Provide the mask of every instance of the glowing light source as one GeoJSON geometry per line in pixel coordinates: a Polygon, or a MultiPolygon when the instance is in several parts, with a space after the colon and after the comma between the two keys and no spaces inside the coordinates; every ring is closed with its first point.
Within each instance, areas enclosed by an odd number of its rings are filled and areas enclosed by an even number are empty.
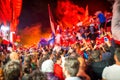
{"type": "Polygon", "coordinates": [[[1,27],[1,31],[4,31],[5,32],[10,30],[11,29],[7,26],[2,25],[1,27]]]}
{"type": "Polygon", "coordinates": [[[2,38],[7,40],[9,36],[9,32],[10,28],[7,26],[2,25],[0,29],[1,36],[2,38]]]}
{"type": "Polygon", "coordinates": [[[16,33],[14,32],[10,32],[10,42],[13,42],[13,35],[16,33]]]}

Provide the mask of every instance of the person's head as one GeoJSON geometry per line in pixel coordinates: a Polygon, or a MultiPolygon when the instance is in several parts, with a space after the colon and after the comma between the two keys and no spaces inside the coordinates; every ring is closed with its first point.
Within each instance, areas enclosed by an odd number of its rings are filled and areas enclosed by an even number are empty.
{"type": "Polygon", "coordinates": [[[78,43],[76,43],[75,48],[80,48],[80,44],[78,43]]]}
{"type": "Polygon", "coordinates": [[[27,64],[31,64],[31,57],[29,56],[25,56],[24,60],[24,64],[27,65],[27,64]]]}
{"type": "Polygon", "coordinates": [[[65,58],[65,62],[63,67],[63,71],[66,77],[71,76],[71,77],[75,77],[77,74],[79,70],[79,64],[80,64],[77,58],[77,57],[70,56],[65,58]]]}
{"type": "Polygon", "coordinates": [[[120,48],[116,48],[114,58],[116,62],[116,63],[120,63],[120,48]]]}
{"type": "Polygon", "coordinates": [[[53,60],[52,59],[54,58],[55,54],[49,53],[49,59],[53,60]]]}
{"type": "Polygon", "coordinates": [[[24,73],[29,74],[30,74],[31,71],[29,67],[27,66],[25,66],[24,69],[24,73]]]}
{"type": "Polygon", "coordinates": [[[11,52],[10,55],[10,60],[19,60],[19,56],[18,53],[14,52],[11,52]]]}
{"type": "Polygon", "coordinates": [[[55,56],[56,60],[56,63],[61,65],[62,61],[61,55],[59,54],[55,56]]]}
{"type": "Polygon", "coordinates": [[[30,70],[32,69],[31,66],[31,57],[29,56],[25,56],[24,61],[23,68],[22,66],[23,70],[26,68],[30,70]]]}
{"type": "Polygon", "coordinates": [[[106,52],[110,52],[110,49],[108,45],[106,44],[103,46],[106,52]]]}
{"type": "Polygon", "coordinates": [[[30,75],[31,79],[34,80],[47,80],[47,78],[45,74],[38,70],[34,70],[30,75]]]}
{"type": "Polygon", "coordinates": [[[94,61],[99,61],[100,59],[100,51],[99,50],[95,50],[91,52],[91,56],[94,61]]]}
{"type": "Polygon", "coordinates": [[[3,71],[4,71],[5,80],[18,80],[18,79],[20,75],[20,63],[16,61],[9,61],[5,66],[3,71]]]}

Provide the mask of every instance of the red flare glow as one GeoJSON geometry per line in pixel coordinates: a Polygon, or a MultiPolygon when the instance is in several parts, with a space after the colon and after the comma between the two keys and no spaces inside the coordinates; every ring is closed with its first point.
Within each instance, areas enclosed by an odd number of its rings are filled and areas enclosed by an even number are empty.
{"type": "Polygon", "coordinates": [[[68,0],[66,1],[58,1],[56,11],[56,15],[59,20],[60,23],[62,23],[62,26],[65,27],[72,27],[72,26],[77,24],[79,21],[83,21],[86,15],[85,14],[85,10],[81,7],[78,6],[74,4],[68,0]]]}
{"type": "Polygon", "coordinates": [[[42,33],[41,30],[41,25],[39,24],[34,25],[29,27],[27,27],[19,33],[22,33],[20,34],[21,38],[21,44],[24,46],[31,46],[35,44],[38,44],[41,38],[43,38],[47,39],[50,35],[49,29],[48,31],[47,29],[45,33],[42,33]]]}

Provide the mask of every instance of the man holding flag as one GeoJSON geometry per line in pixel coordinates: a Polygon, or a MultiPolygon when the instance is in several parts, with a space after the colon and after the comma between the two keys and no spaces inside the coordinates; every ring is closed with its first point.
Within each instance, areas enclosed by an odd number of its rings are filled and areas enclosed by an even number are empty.
{"type": "Polygon", "coordinates": [[[57,22],[55,22],[53,17],[52,14],[52,13],[50,9],[50,5],[48,3],[48,10],[49,14],[50,24],[52,32],[52,36],[53,34],[54,38],[52,38],[49,42],[50,45],[51,43],[52,42],[53,45],[55,41],[55,44],[57,44],[61,45],[61,42],[62,38],[61,40],[62,34],[61,36],[60,26],[55,23],[57,22]],[[55,27],[57,27],[56,31],[55,32],[55,27]],[[51,40],[52,40],[52,41],[51,41],[51,40]]]}

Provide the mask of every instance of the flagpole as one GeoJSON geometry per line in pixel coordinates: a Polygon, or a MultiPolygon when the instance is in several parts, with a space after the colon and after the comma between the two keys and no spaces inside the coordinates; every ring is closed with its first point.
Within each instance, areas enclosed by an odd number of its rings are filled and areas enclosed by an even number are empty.
{"type": "Polygon", "coordinates": [[[55,34],[55,23],[53,18],[52,13],[50,9],[50,5],[48,3],[48,8],[49,16],[50,24],[52,32],[53,33],[55,34]]]}

